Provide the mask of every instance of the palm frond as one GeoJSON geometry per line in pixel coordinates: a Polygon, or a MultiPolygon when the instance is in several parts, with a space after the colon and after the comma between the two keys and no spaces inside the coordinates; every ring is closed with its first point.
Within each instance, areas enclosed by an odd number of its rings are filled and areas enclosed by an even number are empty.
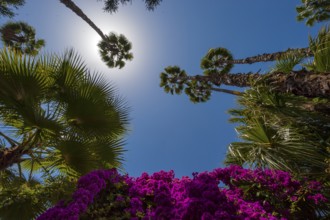
{"type": "Polygon", "coordinates": [[[22,55],[8,49],[3,49],[0,53],[0,121],[1,125],[0,144],[2,150],[14,146],[24,148],[24,153],[16,155],[14,163],[6,164],[14,170],[1,171],[0,180],[0,219],[32,219],[63,197],[74,185],[71,180],[76,180],[78,176],[95,169],[115,167],[122,168],[124,145],[122,137],[127,128],[128,120],[128,109],[125,102],[116,94],[116,90],[99,75],[90,73],[78,55],[72,50],[66,52],[62,57],[54,55],[43,55],[32,57],[22,55]],[[35,181],[34,176],[38,176],[38,181],[35,181]]]}
{"type": "Polygon", "coordinates": [[[75,88],[68,89],[66,96],[62,98],[67,104],[64,114],[64,116],[69,123],[68,125],[77,132],[81,132],[85,135],[119,135],[126,130],[126,120],[125,122],[126,114],[125,110],[121,105],[118,99],[116,100],[113,94],[113,89],[111,85],[103,82],[101,77],[88,77],[75,88]]]}
{"type": "Polygon", "coordinates": [[[116,139],[112,137],[106,137],[108,138],[99,139],[95,139],[95,141],[91,143],[91,148],[95,153],[95,157],[98,158],[98,161],[103,161],[102,164],[103,167],[112,168],[116,167],[121,170],[124,159],[123,161],[123,153],[127,150],[124,150],[123,146],[125,142],[119,138],[116,139]]]}
{"type": "Polygon", "coordinates": [[[292,70],[293,72],[294,67],[301,63],[304,57],[300,56],[298,55],[300,54],[291,53],[287,53],[278,60],[276,61],[275,65],[271,70],[271,72],[279,72],[290,73],[292,70]]]}
{"type": "Polygon", "coordinates": [[[326,100],[319,101],[285,94],[279,94],[274,92],[265,86],[257,85],[246,91],[243,96],[239,98],[241,109],[234,109],[230,111],[232,117],[231,121],[239,124],[236,129],[242,141],[232,143],[228,148],[226,163],[236,163],[242,165],[248,165],[254,167],[264,167],[287,170],[300,175],[319,177],[323,175],[326,168],[325,159],[330,156],[326,149],[327,145],[325,140],[330,134],[330,119],[329,115],[307,109],[306,106],[312,109],[319,104],[327,104],[326,100]]]}
{"type": "Polygon", "coordinates": [[[330,26],[324,26],[326,27],[322,27],[318,34],[316,38],[311,38],[310,36],[309,41],[310,47],[312,50],[314,54],[314,59],[313,63],[309,64],[308,67],[311,68],[316,71],[321,72],[329,72],[330,70],[330,26]]]}
{"type": "Polygon", "coordinates": [[[322,151],[318,143],[315,143],[314,139],[310,139],[299,134],[299,131],[293,128],[278,127],[269,124],[260,117],[258,120],[250,121],[244,129],[239,130],[240,137],[245,141],[243,142],[235,142],[230,145],[228,153],[230,158],[238,157],[238,161],[244,162],[250,165],[255,165],[263,167],[293,171],[297,173],[308,173],[311,167],[320,173],[324,173],[325,162],[324,162],[327,157],[326,153],[322,151]]]}

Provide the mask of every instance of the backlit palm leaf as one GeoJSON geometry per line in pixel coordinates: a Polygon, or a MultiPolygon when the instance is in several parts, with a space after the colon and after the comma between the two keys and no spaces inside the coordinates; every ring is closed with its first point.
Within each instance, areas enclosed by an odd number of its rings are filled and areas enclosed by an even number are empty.
{"type": "Polygon", "coordinates": [[[236,129],[243,142],[235,142],[230,145],[227,156],[227,163],[234,163],[259,167],[266,167],[291,171],[297,174],[318,177],[324,175],[326,165],[324,160],[330,155],[326,151],[327,144],[324,140],[330,135],[330,131],[325,127],[330,126],[330,120],[329,115],[313,111],[311,112],[303,106],[307,105],[318,104],[305,98],[274,93],[265,87],[260,86],[249,89],[239,101],[243,108],[229,111],[233,116],[232,121],[240,123],[236,129]]]}
{"type": "Polygon", "coordinates": [[[48,195],[56,193],[56,188],[47,189],[48,192],[32,189],[31,182],[35,173],[38,172],[41,179],[53,179],[59,177],[76,179],[80,175],[95,169],[114,167],[122,167],[123,142],[122,137],[127,128],[128,121],[126,104],[116,94],[114,88],[101,77],[95,74],[91,74],[77,54],[70,50],[60,57],[55,55],[47,55],[34,57],[24,56],[9,49],[3,49],[0,53],[0,106],[1,134],[0,163],[4,172],[14,169],[20,171],[0,181],[0,186],[14,186],[11,178],[18,179],[26,178],[12,188],[8,188],[8,193],[23,190],[14,201],[3,190],[1,196],[10,200],[14,204],[0,204],[0,218],[11,219],[16,219],[17,207],[24,206],[21,219],[30,219],[42,211],[48,206],[54,203],[56,199],[48,195]],[[8,160],[4,155],[12,150],[15,160],[8,160]],[[37,193],[29,195],[30,191],[37,193]],[[27,183],[29,188],[24,188],[27,183]],[[29,196],[26,200],[24,196],[29,196]]]}
{"type": "Polygon", "coordinates": [[[329,72],[330,70],[330,26],[324,26],[326,27],[322,27],[318,34],[319,35],[315,38],[311,38],[310,36],[309,41],[310,47],[312,50],[314,54],[314,58],[313,62],[309,65],[307,65],[307,67],[320,72],[329,72]]]}
{"type": "MultiPolygon", "coordinates": [[[[37,55],[39,52],[41,48],[45,46],[45,41],[42,39],[36,39],[35,34],[36,36],[36,32],[34,28],[28,24],[24,22],[7,22],[7,23],[3,25],[0,29],[1,35],[1,39],[5,46],[10,47],[16,51],[17,52],[32,55],[37,55]]],[[[3,5],[2,1],[0,5],[3,5]]]]}

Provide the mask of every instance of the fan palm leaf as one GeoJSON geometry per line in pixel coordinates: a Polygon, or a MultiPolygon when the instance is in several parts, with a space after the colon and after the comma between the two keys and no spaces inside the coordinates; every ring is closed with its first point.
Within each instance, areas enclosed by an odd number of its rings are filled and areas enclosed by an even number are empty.
{"type": "Polygon", "coordinates": [[[9,22],[5,24],[0,28],[2,42],[3,42],[5,46],[10,47],[17,51],[18,52],[27,54],[32,55],[37,55],[39,52],[41,48],[45,46],[45,41],[42,39],[36,39],[35,34],[36,36],[36,32],[35,29],[31,26],[24,22],[9,22]]]}
{"type": "Polygon", "coordinates": [[[323,175],[326,167],[325,160],[330,155],[326,151],[327,144],[324,140],[330,136],[330,133],[326,126],[330,126],[330,117],[321,113],[310,112],[304,108],[304,103],[313,104],[307,99],[302,97],[290,96],[275,93],[266,87],[256,86],[249,90],[239,99],[239,103],[244,107],[240,109],[235,109],[230,111],[233,117],[231,121],[239,124],[236,129],[243,142],[234,142],[229,147],[226,161],[229,163],[234,163],[256,167],[279,169],[290,171],[300,175],[319,177],[323,175]]]}
{"type": "Polygon", "coordinates": [[[117,96],[114,87],[97,74],[91,74],[79,57],[73,50],[69,50],[62,56],[53,55],[27,56],[9,49],[3,49],[0,53],[0,120],[1,127],[0,138],[1,142],[0,155],[1,174],[0,183],[1,192],[0,219],[33,219],[69,191],[72,184],[69,179],[76,180],[78,176],[94,169],[114,167],[121,168],[124,142],[122,136],[127,129],[128,117],[126,104],[117,96]],[[35,183],[34,176],[38,172],[39,181],[35,183]],[[22,212],[17,212],[19,207],[22,212]],[[63,188],[63,184],[69,186],[63,188]],[[19,192],[16,196],[15,192],[19,192]]]}
{"type": "Polygon", "coordinates": [[[287,53],[289,54],[285,54],[284,56],[277,60],[275,65],[272,69],[271,72],[279,72],[290,73],[292,70],[293,72],[294,67],[301,63],[301,62],[303,59],[303,57],[293,53],[287,53]]]}
{"type": "MultiPolygon", "coordinates": [[[[43,152],[44,149],[55,148],[62,153],[62,162],[80,172],[86,172],[89,163],[93,168],[101,166],[92,164],[99,159],[95,155],[107,157],[100,153],[96,154],[91,146],[95,146],[94,141],[98,139],[111,139],[111,141],[103,142],[104,145],[99,145],[98,152],[102,146],[109,152],[109,158],[114,159],[114,155],[121,151],[117,143],[121,142],[121,136],[126,131],[127,119],[127,109],[121,99],[116,96],[114,88],[100,76],[90,74],[80,57],[71,50],[66,52],[64,56],[60,57],[55,56],[51,59],[46,56],[39,58],[20,55],[6,49],[1,54],[1,74],[3,87],[0,90],[0,107],[3,113],[1,117],[4,128],[14,131],[12,139],[24,141],[29,148],[43,152]],[[67,160],[63,159],[66,154],[74,155],[67,160]],[[113,143],[114,152],[108,151],[113,143]],[[78,158],[87,163],[80,163],[78,158]],[[75,147],[81,143],[81,147],[75,147]],[[78,139],[83,141],[77,143],[78,139]]],[[[29,154],[25,165],[33,163],[32,150],[29,154]]],[[[42,162],[45,158],[46,153],[34,154],[42,162]]],[[[119,160],[115,160],[111,165],[118,164],[119,160]]]]}

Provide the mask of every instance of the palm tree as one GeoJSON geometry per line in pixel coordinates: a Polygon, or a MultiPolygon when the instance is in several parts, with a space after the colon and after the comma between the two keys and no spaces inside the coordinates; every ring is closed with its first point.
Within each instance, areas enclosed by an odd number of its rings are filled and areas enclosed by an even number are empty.
{"type": "MultiPolygon", "coordinates": [[[[124,5],[128,3],[132,3],[132,0],[104,0],[104,11],[112,13],[117,11],[119,7],[119,3],[120,3],[124,5]]],[[[160,4],[162,0],[144,0],[146,7],[149,10],[153,10],[160,4]]]]}
{"type": "Polygon", "coordinates": [[[105,36],[105,40],[100,41],[98,45],[99,47],[99,51],[102,59],[106,64],[109,68],[117,67],[121,69],[125,66],[125,64],[124,60],[132,60],[133,58],[133,54],[129,52],[131,50],[132,46],[132,45],[125,36],[121,34],[117,35],[113,33],[109,33],[109,35],[105,36]],[[110,53],[109,45],[116,45],[117,49],[111,50],[111,52],[110,53]]]}
{"type": "Polygon", "coordinates": [[[73,1],[69,0],[60,0],[60,2],[70,9],[81,18],[95,30],[99,35],[102,39],[98,45],[100,49],[100,53],[102,58],[106,63],[109,68],[117,67],[122,68],[125,64],[125,60],[133,60],[133,55],[130,51],[132,47],[131,43],[127,39],[126,37],[122,35],[118,36],[112,32],[108,36],[103,33],[94,23],[73,1]]]}
{"type": "MultiPolygon", "coordinates": [[[[236,130],[241,141],[231,143],[228,149],[225,164],[239,164],[245,166],[286,170],[296,176],[321,181],[325,188],[324,194],[330,199],[328,188],[330,184],[329,165],[326,161],[330,161],[330,132],[329,128],[330,124],[330,100],[328,95],[324,98],[318,97],[314,99],[302,96],[297,96],[293,93],[280,92],[267,82],[267,75],[266,80],[262,80],[256,83],[251,84],[251,87],[237,98],[241,108],[229,110],[232,117],[231,121],[238,124],[236,130]]],[[[323,76],[329,75],[330,69],[330,41],[329,28],[322,28],[316,39],[310,39],[310,49],[314,55],[314,59],[308,63],[302,64],[309,72],[319,73],[321,78],[317,80],[323,80],[323,86],[329,85],[329,78],[323,76]]],[[[290,75],[294,67],[303,61],[303,56],[298,56],[293,53],[288,53],[281,57],[270,72],[269,75],[280,72],[290,75]]],[[[325,219],[329,219],[329,214],[325,214],[325,219]]],[[[315,79],[311,78],[309,80],[313,81],[315,79]]]]}
{"type": "Polygon", "coordinates": [[[41,48],[45,46],[45,41],[41,39],[36,39],[35,37],[36,33],[35,29],[31,26],[24,22],[9,22],[5,24],[0,28],[2,42],[3,42],[5,46],[10,47],[14,49],[19,52],[24,53],[31,55],[37,55],[41,48]]]}
{"type": "MultiPolygon", "coordinates": [[[[203,102],[209,100],[212,90],[217,91],[213,86],[219,86],[223,85],[239,87],[251,87],[256,85],[265,83],[273,89],[271,90],[281,93],[286,93],[313,98],[317,97],[330,98],[330,35],[329,26],[321,29],[318,35],[315,39],[310,39],[310,48],[290,49],[284,52],[279,52],[272,54],[265,54],[238,60],[234,60],[230,52],[224,48],[210,49],[201,62],[201,67],[204,71],[204,75],[188,76],[185,71],[176,66],[169,66],[160,74],[161,82],[160,86],[168,93],[175,93],[179,94],[184,90],[193,102],[203,102]],[[273,61],[274,59],[287,60],[291,60],[289,69],[275,68],[267,74],[253,73],[229,73],[235,63],[250,64],[256,62],[273,61]],[[291,68],[300,63],[304,58],[313,55],[315,60],[312,63],[304,65],[306,67],[296,72],[291,68]]],[[[241,96],[241,93],[235,93],[241,96]]],[[[222,92],[226,91],[217,90],[222,92]]]]}
{"type": "Polygon", "coordinates": [[[78,56],[72,51],[68,51],[62,58],[54,56],[31,57],[22,55],[7,49],[3,49],[0,54],[1,69],[0,74],[0,102],[2,131],[0,133],[2,144],[0,152],[0,170],[4,170],[16,164],[29,163],[33,169],[41,169],[41,165],[66,171],[72,171],[81,174],[97,168],[107,166],[120,167],[122,159],[122,134],[126,131],[127,119],[127,110],[121,99],[116,97],[114,89],[99,76],[90,74],[78,56]]]}
{"type": "Polygon", "coordinates": [[[330,4],[328,0],[301,0],[302,4],[297,7],[296,8],[296,9],[298,13],[297,19],[298,21],[302,21],[306,19],[306,23],[309,27],[310,26],[314,25],[314,23],[319,22],[326,21],[330,19],[330,4]]]}
{"type": "Polygon", "coordinates": [[[326,150],[330,145],[329,139],[330,131],[328,127],[330,124],[330,115],[308,110],[306,106],[315,104],[317,103],[310,103],[308,99],[291,95],[276,93],[265,86],[254,87],[246,91],[243,96],[239,97],[238,101],[241,107],[240,109],[233,109],[230,112],[233,117],[230,122],[239,123],[236,129],[242,142],[235,142],[230,144],[227,155],[227,163],[232,163],[257,167],[277,169],[289,171],[300,176],[306,176],[310,178],[316,178],[325,177],[325,172],[327,165],[325,161],[330,155],[326,150]]]}
{"type": "MultiPolygon", "coordinates": [[[[310,57],[314,56],[314,55],[311,49],[307,47],[308,48],[302,48],[292,49],[290,48],[285,51],[281,51],[272,53],[266,53],[250,57],[248,57],[244,59],[224,59],[224,57],[222,57],[216,61],[217,65],[232,64],[251,64],[259,62],[266,62],[279,60],[285,57],[289,54],[294,54],[303,57],[310,57]]],[[[206,58],[205,57],[207,63],[207,56],[206,58]]]]}
{"type": "MultiPolygon", "coordinates": [[[[277,93],[271,90],[266,86],[257,86],[245,91],[244,95],[237,98],[241,108],[229,110],[232,116],[231,122],[238,123],[236,128],[240,141],[231,143],[228,148],[226,157],[225,164],[238,164],[246,167],[255,168],[268,168],[288,171],[298,178],[306,178],[314,181],[317,180],[323,184],[323,194],[330,200],[329,186],[330,188],[330,180],[329,165],[326,161],[330,161],[330,123],[329,106],[326,113],[311,111],[308,108],[315,105],[330,101],[321,99],[312,101],[304,97],[295,96],[291,94],[285,94],[277,93]]],[[[324,219],[329,219],[330,213],[323,213],[324,219]]]]}
{"type": "Polygon", "coordinates": [[[25,0],[1,0],[0,5],[0,16],[3,16],[12,17],[16,14],[13,12],[13,8],[17,9],[18,7],[23,5],[25,4],[25,0]]]}
{"type": "Polygon", "coordinates": [[[94,169],[115,167],[121,169],[123,149],[123,135],[127,128],[127,108],[124,102],[116,95],[113,87],[97,74],[91,74],[79,57],[72,50],[68,51],[62,56],[51,55],[45,56],[28,56],[9,49],[2,49],[0,53],[0,117],[1,121],[0,142],[0,218],[9,219],[21,219],[31,219],[56,203],[59,199],[72,192],[77,177],[94,169]]]}

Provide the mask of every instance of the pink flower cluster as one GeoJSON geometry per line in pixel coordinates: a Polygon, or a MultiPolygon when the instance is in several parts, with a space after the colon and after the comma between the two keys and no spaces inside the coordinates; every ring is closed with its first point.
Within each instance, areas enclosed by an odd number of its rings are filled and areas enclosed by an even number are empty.
{"type": "Polygon", "coordinates": [[[168,172],[162,171],[149,175],[145,172],[138,178],[119,175],[114,169],[94,171],[84,176],[79,180],[77,189],[72,200],[66,204],[62,202],[50,209],[40,216],[37,220],[76,219],[84,215],[88,220],[88,216],[93,206],[94,217],[98,207],[108,207],[100,209],[99,217],[104,217],[108,219],[121,213],[125,212],[125,219],[178,219],[197,220],[202,219],[206,220],[227,219],[286,219],[296,217],[316,215],[316,210],[321,210],[326,199],[321,193],[322,187],[318,182],[299,181],[292,179],[289,173],[273,170],[250,170],[237,166],[232,166],[222,169],[216,169],[210,172],[194,173],[192,178],[187,177],[175,178],[173,170],[168,172]],[[115,184],[121,193],[112,192],[106,189],[116,190],[115,184]],[[117,206],[114,204],[122,204],[117,206]]]}
{"type": "Polygon", "coordinates": [[[77,184],[77,188],[72,197],[72,201],[68,203],[61,201],[54,207],[49,209],[44,213],[37,218],[40,220],[75,220],[79,219],[80,214],[85,212],[90,204],[94,201],[95,196],[99,194],[101,190],[107,187],[107,182],[114,176],[118,176],[117,170],[111,169],[113,170],[98,170],[90,173],[80,178],[77,184]]]}

